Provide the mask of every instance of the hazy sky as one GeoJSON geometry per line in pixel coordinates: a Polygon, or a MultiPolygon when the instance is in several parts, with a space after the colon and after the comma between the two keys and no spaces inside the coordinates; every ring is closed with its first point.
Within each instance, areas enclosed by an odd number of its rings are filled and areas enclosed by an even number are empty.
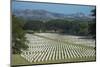
{"type": "Polygon", "coordinates": [[[55,4],[41,3],[27,2],[17,2],[13,1],[12,4],[12,10],[16,9],[20,10],[21,9],[41,9],[53,12],[67,14],[76,13],[81,12],[87,15],[91,14],[91,10],[95,8],[94,6],[88,6],[84,5],[86,6],[80,5],[75,5],[65,4],[67,5],[63,4],[55,4]]]}

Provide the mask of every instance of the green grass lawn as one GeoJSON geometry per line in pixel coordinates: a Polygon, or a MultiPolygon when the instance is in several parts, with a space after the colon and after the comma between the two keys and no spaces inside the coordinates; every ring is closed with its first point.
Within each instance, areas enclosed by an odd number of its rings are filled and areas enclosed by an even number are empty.
{"type": "Polygon", "coordinates": [[[89,61],[87,62],[91,61],[91,62],[96,60],[95,57],[91,57],[85,58],[87,57],[79,58],[66,59],[68,60],[65,59],[61,60],[57,61],[59,60],[49,61],[37,62],[33,62],[31,63],[26,60],[19,55],[15,54],[13,54],[12,57],[12,64],[10,64],[15,66],[16,65],[26,65],[39,64],[50,64],[54,63],[52,64],[57,63],[64,63],[68,62],[66,63],[72,62],[70,63],[74,62],[72,63],[77,62],[82,62],[89,61]]]}
{"type": "Polygon", "coordinates": [[[30,63],[19,55],[15,54],[12,55],[11,65],[25,65],[30,64],[30,63]]]}

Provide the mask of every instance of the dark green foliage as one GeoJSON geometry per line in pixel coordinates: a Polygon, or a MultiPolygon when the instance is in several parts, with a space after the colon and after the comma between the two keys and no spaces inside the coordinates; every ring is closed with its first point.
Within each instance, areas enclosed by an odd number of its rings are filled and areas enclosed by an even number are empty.
{"type": "Polygon", "coordinates": [[[24,30],[28,30],[39,31],[37,32],[41,31],[42,28],[43,30],[44,25],[43,27],[43,22],[39,21],[37,21],[33,20],[35,21],[31,20],[29,21],[27,21],[23,28],[24,30]]]}
{"type": "Polygon", "coordinates": [[[96,38],[96,9],[95,9],[90,12],[92,12],[92,16],[95,18],[91,21],[93,23],[89,23],[89,34],[91,34],[95,40],[96,38]]]}
{"type": "Polygon", "coordinates": [[[50,30],[56,32],[64,32],[65,28],[66,30],[68,26],[67,27],[65,23],[68,21],[62,20],[57,19],[55,20],[51,20],[45,23],[45,26],[47,30],[50,30]]]}
{"type": "Polygon", "coordinates": [[[44,21],[40,21],[36,20],[38,21],[34,20],[35,21],[31,20],[33,21],[27,21],[27,22],[24,26],[24,30],[31,30],[35,32],[55,32],[64,33],[78,35],[88,35],[88,22],[72,21],[63,20],[59,19],[55,19],[55,20],[44,21]]]}
{"type": "Polygon", "coordinates": [[[22,21],[13,15],[12,18],[12,45],[13,53],[16,54],[20,54],[22,49],[24,50],[28,48],[27,44],[26,43],[27,41],[25,37],[25,31],[21,28],[23,28],[23,24],[21,23],[22,21]]]}
{"type": "Polygon", "coordinates": [[[88,35],[88,22],[86,23],[82,23],[78,24],[80,25],[79,34],[82,35],[88,35]]]}

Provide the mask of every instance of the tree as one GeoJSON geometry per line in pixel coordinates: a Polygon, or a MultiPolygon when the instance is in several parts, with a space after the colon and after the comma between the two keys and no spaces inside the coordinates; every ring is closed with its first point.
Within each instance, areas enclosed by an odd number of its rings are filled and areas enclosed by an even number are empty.
{"type": "Polygon", "coordinates": [[[95,9],[90,12],[92,12],[92,16],[95,18],[91,21],[94,22],[89,24],[90,25],[89,30],[89,34],[91,34],[95,40],[96,36],[96,9],[95,9]]]}
{"type": "Polygon", "coordinates": [[[15,54],[20,54],[22,49],[23,50],[24,50],[28,48],[27,44],[26,43],[27,41],[25,36],[25,32],[22,27],[23,27],[23,25],[20,19],[19,19],[15,16],[13,14],[12,19],[12,47],[13,51],[12,49],[14,55],[15,54]]]}
{"type": "Polygon", "coordinates": [[[88,35],[88,22],[86,22],[78,24],[80,25],[80,29],[78,33],[81,35],[86,35],[84,36],[88,35]]]}
{"type": "Polygon", "coordinates": [[[42,21],[34,20],[28,20],[24,25],[23,29],[26,30],[32,30],[36,32],[39,32],[43,29],[44,25],[43,27],[43,22],[42,21]]]}

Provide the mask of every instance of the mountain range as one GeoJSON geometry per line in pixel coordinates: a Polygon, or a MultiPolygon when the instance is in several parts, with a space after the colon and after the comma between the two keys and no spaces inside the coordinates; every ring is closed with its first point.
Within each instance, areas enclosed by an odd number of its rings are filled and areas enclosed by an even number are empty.
{"type": "Polygon", "coordinates": [[[79,13],[68,14],[64,14],[52,12],[46,10],[38,9],[32,10],[34,9],[30,10],[32,9],[24,9],[20,10],[14,10],[13,13],[15,16],[22,18],[26,20],[43,20],[44,21],[45,20],[46,21],[54,19],[64,19],[73,21],[74,20],[87,21],[89,21],[93,19],[93,17],[92,16],[88,16],[83,13],[79,12],[79,13]]]}

